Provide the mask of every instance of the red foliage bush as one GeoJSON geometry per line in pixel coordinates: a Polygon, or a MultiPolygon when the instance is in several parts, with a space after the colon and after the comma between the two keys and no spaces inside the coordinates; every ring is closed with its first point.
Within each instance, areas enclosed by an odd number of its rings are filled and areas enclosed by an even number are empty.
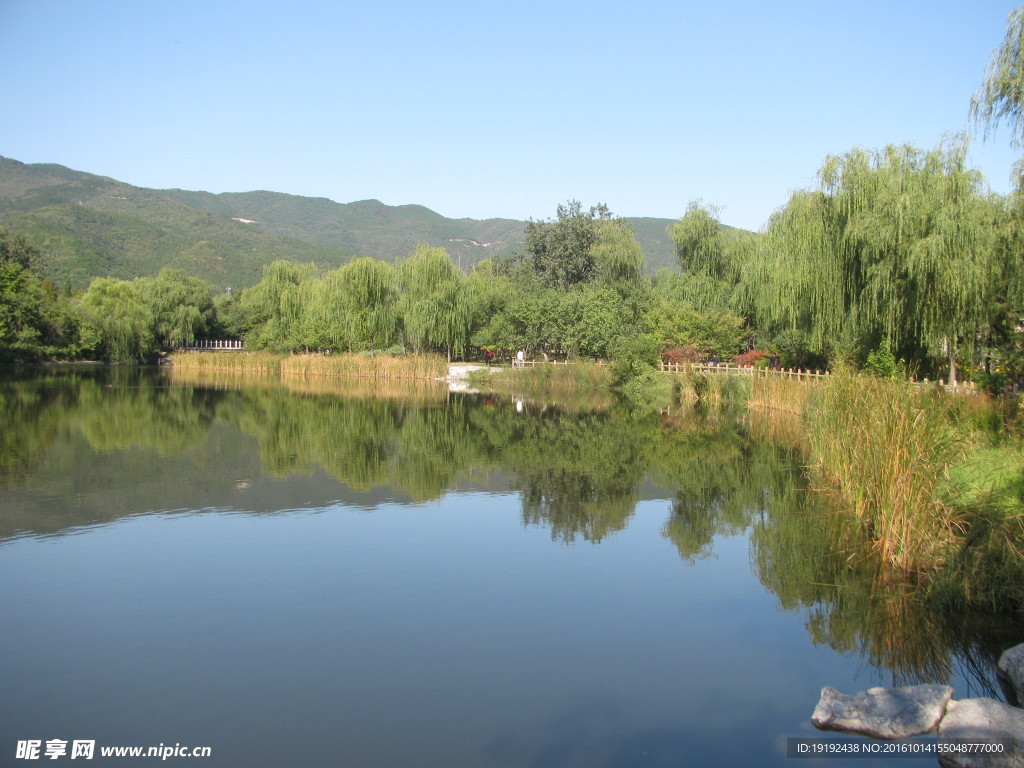
{"type": "Polygon", "coordinates": [[[700,353],[695,349],[691,347],[682,348],[680,347],[666,348],[662,354],[663,360],[667,363],[694,363],[701,357],[700,353]]]}
{"type": "Polygon", "coordinates": [[[770,351],[766,350],[755,349],[732,357],[731,364],[742,367],[755,366],[759,360],[770,355],[770,351]]]}

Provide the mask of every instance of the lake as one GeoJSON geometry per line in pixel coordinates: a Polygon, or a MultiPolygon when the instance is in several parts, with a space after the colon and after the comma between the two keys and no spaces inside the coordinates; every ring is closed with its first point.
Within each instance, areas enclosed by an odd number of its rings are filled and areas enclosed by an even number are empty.
{"type": "Polygon", "coordinates": [[[0,691],[0,765],[15,764],[20,741],[63,741],[95,742],[94,765],[152,764],[156,759],[102,758],[101,746],[210,747],[209,758],[170,757],[167,763],[254,768],[289,766],[534,766],[835,765],[786,757],[787,737],[824,737],[808,721],[824,684],[851,693],[877,685],[949,681],[959,697],[998,694],[991,667],[1001,650],[1022,640],[1012,626],[993,618],[937,614],[834,547],[834,519],[806,487],[793,429],[781,418],[744,412],[636,411],[602,396],[583,402],[536,402],[512,396],[451,395],[445,389],[208,376],[126,367],[8,372],[0,381],[0,691]]]}

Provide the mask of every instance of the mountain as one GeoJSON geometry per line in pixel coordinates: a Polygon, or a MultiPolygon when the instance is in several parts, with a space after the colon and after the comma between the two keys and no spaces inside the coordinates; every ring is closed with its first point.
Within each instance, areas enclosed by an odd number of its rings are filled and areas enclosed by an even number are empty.
{"type": "Polygon", "coordinates": [[[388,206],[374,199],[342,204],[323,198],[310,198],[265,191],[215,194],[180,190],[165,190],[161,193],[197,209],[248,222],[258,230],[323,246],[338,248],[391,261],[410,255],[420,242],[446,248],[456,262],[468,267],[485,258],[510,255],[523,246],[525,222],[508,219],[448,219],[420,205],[388,206]]]}
{"type": "MultiPolygon", "coordinates": [[[[0,226],[24,235],[46,255],[45,269],[59,283],[83,289],[94,276],[108,276],[125,279],[154,274],[164,267],[174,267],[210,282],[216,290],[246,288],[259,280],[263,265],[277,259],[312,262],[325,269],[337,267],[358,254],[394,261],[411,253],[420,242],[445,248],[464,270],[485,258],[510,255],[523,247],[526,222],[509,219],[448,219],[420,205],[388,206],[374,199],[348,203],[263,191],[215,194],[201,191],[147,189],[53,164],[26,164],[0,156],[0,226]]],[[[674,245],[665,231],[672,219],[630,218],[650,271],[675,266],[674,245]]]]}
{"type": "Polygon", "coordinates": [[[162,267],[175,267],[208,281],[218,290],[243,287],[258,282],[264,264],[279,258],[314,262],[327,269],[339,266],[352,258],[353,252],[256,231],[242,222],[187,206],[155,190],[135,187],[115,180],[47,164],[28,165],[0,157],[0,226],[24,235],[45,254],[44,269],[59,282],[83,289],[94,276],[107,276],[125,279],[156,274],[162,267]]]}

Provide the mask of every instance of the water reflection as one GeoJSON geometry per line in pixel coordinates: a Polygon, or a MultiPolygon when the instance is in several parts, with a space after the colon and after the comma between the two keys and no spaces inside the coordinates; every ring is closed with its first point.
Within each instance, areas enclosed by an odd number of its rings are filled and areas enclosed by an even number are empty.
{"type": "Polygon", "coordinates": [[[317,380],[277,380],[221,374],[168,373],[117,367],[17,373],[0,381],[0,540],[23,535],[55,534],[148,511],[222,509],[269,513],[297,506],[323,507],[339,500],[369,508],[383,500],[433,501],[457,487],[519,492],[523,525],[545,527],[555,541],[599,543],[627,527],[644,497],[670,501],[661,533],[689,564],[713,555],[716,540],[749,532],[752,563],[761,582],[787,611],[803,611],[810,639],[841,652],[859,654],[873,667],[889,670],[894,684],[947,680],[958,670],[987,694],[994,692],[990,663],[1010,641],[1002,623],[937,613],[904,584],[893,584],[875,570],[841,520],[818,507],[800,472],[799,433],[788,419],[685,408],[662,413],[637,413],[605,400],[595,409],[563,403],[537,403],[513,397],[452,396],[442,387],[414,387],[317,380]]]}
{"type": "Polygon", "coordinates": [[[958,693],[958,697],[981,695],[1001,698],[992,672],[1002,651],[1019,641],[1018,627],[994,617],[968,613],[952,614],[937,610],[903,579],[894,579],[889,571],[879,568],[876,560],[865,555],[870,546],[856,539],[856,529],[846,523],[842,516],[822,509],[809,508],[793,511],[777,510],[756,524],[751,533],[752,561],[762,584],[777,596],[783,609],[803,612],[811,640],[845,653],[858,654],[873,667],[890,671],[890,685],[899,686],[931,681],[948,682],[957,671],[977,689],[958,693]]]}

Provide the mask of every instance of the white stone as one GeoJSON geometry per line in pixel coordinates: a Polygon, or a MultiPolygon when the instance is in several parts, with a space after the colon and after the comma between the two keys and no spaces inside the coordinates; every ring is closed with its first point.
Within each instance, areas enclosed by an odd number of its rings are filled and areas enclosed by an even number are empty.
{"type": "Polygon", "coordinates": [[[1004,651],[998,662],[998,670],[1006,679],[1015,698],[1015,703],[1019,706],[1024,706],[1024,643],[1004,651]]]}
{"type": "Polygon", "coordinates": [[[977,752],[973,753],[952,753],[939,755],[939,764],[945,768],[1024,768],[1024,709],[1020,709],[989,698],[979,698],[950,702],[947,712],[939,726],[940,743],[981,743],[994,739],[1014,740],[1017,744],[1008,746],[1002,754],[977,752]]]}
{"type": "Polygon", "coordinates": [[[952,687],[941,685],[919,685],[899,688],[873,688],[855,695],[846,695],[829,686],[822,689],[820,700],[810,721],[821,730],[837,730],[886,739],[909,737],[934,731],[944,713],[953,693],[952,687]]]}

